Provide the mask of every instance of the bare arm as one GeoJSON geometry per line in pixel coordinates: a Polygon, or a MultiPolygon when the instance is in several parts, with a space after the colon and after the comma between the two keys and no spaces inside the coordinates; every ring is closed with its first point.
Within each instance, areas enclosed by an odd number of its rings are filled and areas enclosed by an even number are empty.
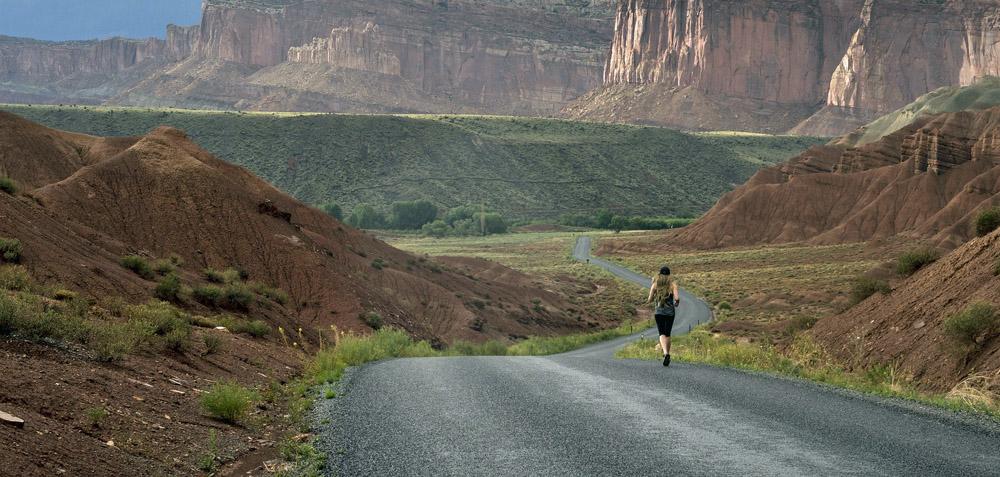
{"type": "Polygon", "coordinates": [[[673,296],[675,301],[675,305],[680,303],[680,299],[679,288],[676,281],[675,280],[672,284],[673,290],[673,296]]]}
{"type": "Polygon", "coordinates": [[[653,299],[654,294],[656,290],[656,281],[655,276],[652,280],[652,283],[650,288],[649,295],[647,299],[647,303],[651,303],[653,299]]]}

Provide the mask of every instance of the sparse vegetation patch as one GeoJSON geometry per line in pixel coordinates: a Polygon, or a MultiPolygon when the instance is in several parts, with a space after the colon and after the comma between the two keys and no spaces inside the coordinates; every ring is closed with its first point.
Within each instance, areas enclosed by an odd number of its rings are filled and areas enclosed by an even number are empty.
{"type": "Polygon", "coordinates": [[[1000,207],[992,207],[982,211],[976,216],[974,224],[977,236],[981,237],[990,234],[1000,226],[1000,207]]]}
{"type": "Polygon", "coordinates": [[[935,250],[928,248],[922,248],[909,251],[900,256],[897,260],[897,273],[902,276],[907,277],[911,276],[921,269],[937,261],[940,257],[940,253],[935,250]]]}
{"type": "Polygon", "coordinates": [[[19,239],[4,238],[0,237],[0,261],[11,263],[17,263],[20,261],[22,252],[23,251],[22,244],[19,239]]]}

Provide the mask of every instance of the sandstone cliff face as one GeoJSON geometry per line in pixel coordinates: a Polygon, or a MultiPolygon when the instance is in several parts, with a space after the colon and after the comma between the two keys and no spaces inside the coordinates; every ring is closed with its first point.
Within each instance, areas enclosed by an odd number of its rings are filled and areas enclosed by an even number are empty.
{"type": "Polygon", "coordinates": [[[117,101],[134,104],[184,105],[190,96],[219,106],[245,109],[377,112],[454,112],[512,114],[544,114],[556,112],[569,101],[598,86],[611,33],[612,0],[390,0],[375,2],[363,0],[261,2],[242,0],[207,2],[194,55],[200,62],[169,70],[121,96],[117,101]]]}
{"type": "Polygon", "coordinates": [[[0,37],[0,79],[17,80],[31,79],[43,82],[59,79],[82,73],[110,73],[120,71],[146,61],[158,61],[164,57],[166,43],[159,39],[136,40],[118,38],[96,41],[66,42],[46,42],[20,38],[0,37]]]}
{"type": "Polygon", "coordinates": [[[622,0],[616,13],[616,29],[602,89],[566,110],[569,116],[644,122],[649,120],[688,128],[740,126],[755,122],[734,118],[755,113],[745,102],[757,101],[759,130],[773,131],[777,124],[787,129],[797,125],[791,119],[805,120],[794,129],[794,133],[831,136],[845,133],[878,116],[894,110],[939,87],[968,85],[985,76],[1000,74],[1000,10],[993,0],[750,0],[622,0]],[[698,94],[736,105],[731,113],[724,107],[701,109],[691,102],[663,99],[676,93],[698,94]],[[639,89],[638,85],[656,85],[637,95],[622,94],[623,89],[639,89]],[[802,117],[790,107],[812,109],[813,117],[802,117]],[[622,96],[635,96],[621,105],[622,96]],[[659,110],[649,108],[649,103],[658,103],[659,110]]]}
{"type": "Polygon", "coordinates": [[[188,26],[186,27],[171,24],[167,26],[166,45],[166,56],[169,61],[177,62],[189,57],[195,49],[200,35],[200,25],[188,26]]]}
{"type": "Polygon", "coordinates": [[[852,22],[846,14],[856,6],[857,1],[793,0],[782,2],[759,0],[750,1],[674,0],[623,0],[616,13],[616,30],[604,78],[605,84],[638,83],[653,83],[680,87],[693,86],[708,93],[783,103],[818,102],[825,96],[823,87],[836,63],[827,53],[839,51],[848,39],[852,22]]]}
{"type": "Polygon", "coordinates": [[[616,12],[614,40],[604,74],[605,94],[597,93],[566,110],[570,116],[596,118],[611,116],[615,120],[662,123],[692,129],[729,128],[751,129],[776,132],[790,128],[813,112],[826,99],[826,86],[859,21],[855,15],[863,0],[751,0],[622,0],[616,12]],[[627,89],[641,90],[637,95],[622,94],[627,89]],[[658,104],[659,111],[650,111],[649,104],[658,104]],[[672,99],[676,94],[694,99],[672,99]],[[623,103],[622,96],[633,96],[623,103]]]}

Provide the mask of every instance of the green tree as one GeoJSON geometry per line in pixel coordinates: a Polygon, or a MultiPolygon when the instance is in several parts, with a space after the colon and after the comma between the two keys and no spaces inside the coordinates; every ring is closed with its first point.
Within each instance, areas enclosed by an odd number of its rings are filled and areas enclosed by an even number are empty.
{"type": "Polygon", "coordinates": [[[359,204],[354,209],[351,215],[348,219],[348,224],[361,229],[379,229],[385,227],[386,223],[384,214],[378,210],[373,206],[369,204],[359,204]]]}
{"type": "Polygon", "coordinates": [[[325,203],[321,208],[324,212],[342,222],[344,218],[343,211],[340,205],[336,203],[325,203]]]}
{"type": "Polygon", "coordinates": [[[596,228],[605,229],[612,228],[612,222],[614,215],[607,209],[602,209],[597,212],[596,217],[595,224],[596,228]]]}
{"type": "Polygon", "coordinates": [[[451,228],[442,220],[436,220],[436,221],[426,224],[421,228],[424,234],[432,237],[441,238],[447,236],[451,228]]]}
{"type": "Polygon", "coordinates": [[[482,221],[481,224],[486,235],[507,233],[509,227],[500,214],[496,213],[487,213],[485,214],[477,214],[482,221]]]}
{"type": "Polygon", "coordinates": [[[392,204],[391,227],[395,229],[403,229],[414,230],[419,229],[424,225],[434,221],[437,217],[438,213],[437,207],[431,202],[424,200],[406,201],[396,202],[392,204]]]}

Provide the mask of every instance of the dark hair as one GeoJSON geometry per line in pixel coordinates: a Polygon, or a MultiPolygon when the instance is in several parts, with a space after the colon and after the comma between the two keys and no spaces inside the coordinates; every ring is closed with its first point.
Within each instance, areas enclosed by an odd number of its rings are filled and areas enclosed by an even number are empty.
{"type": "Polygon", "coordinates": [[[671,271],[669,267],[667,266],[662,266],[659,272],[660,275],[670,275],[671,273],[671,271]]]}

